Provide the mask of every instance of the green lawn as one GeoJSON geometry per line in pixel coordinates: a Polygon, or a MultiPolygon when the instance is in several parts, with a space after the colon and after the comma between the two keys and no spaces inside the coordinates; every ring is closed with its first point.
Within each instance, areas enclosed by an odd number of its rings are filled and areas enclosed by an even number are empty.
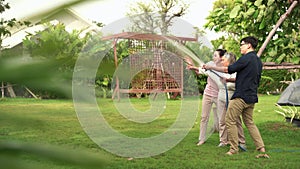
{"type": "MultiPolygon", "coordinates": [[[[27,168],[75,169],[88,168],[168,168],[172,169],[176,168],[180,169],[185,168],[234,168],[270,168],[295,169],[299,168],[300,162],[300,128],[295,127],[285,122],[282,116],[278,115],[274,110],[276,109],[275,104],[279,96],[269,96],[263,95],[259,97],[259,103],[255,106],[254,118],[264,140],[270,159],[255,159],[257,153],[247,130],[245,130],[248,151],[239,153],[238,155],[230,156],[224,155],[228,151],[228,147],[218,148],[218,134],[214,132],[204,145],[197,147],[195,144],[198,138],[199,131],[200,111],[194,126],[189,133],[177,146],[166,152],[156,156],[145,158],[129,160],[126,158],[116,156],[102,149],[87,136],[81,127],[74,109],[72,100],[45,100],[23,99],[19,98],[15,99],[4,99],[0,100],[0,139],[2,144],[0,147],[0,168],[27,168]],[[107,158],[108,163],[103,167],[93,167],[99,165],[95,161],[99,156],[99,160],[107,158]],[[15,149],[25,151],[12,151],[10,143],[16,143],[15,149]],[[40,145],[51,145],[56,147],[45,148],[41,151],[40,145]],[[87,165],[94,162],[95,165],[87,165]],[[27,143],[31,145],[26,147],[27,143]]],[[[98,101],[100,109],[108,122],[112,127],[124,134],[133,137],[142,138],[158,134],[166,130],[172,123],[176,117],[176,113],[179,109],[181,100],[168,100],[166,112],[159,118],[153,122],[145,124],[136,124],[123,118],[114,107],[110,99],[102,99],[98,101]]],[[[132,104],[138,109],[143,109],[149,105],[148,99],[133,99],[132,104]]]]}

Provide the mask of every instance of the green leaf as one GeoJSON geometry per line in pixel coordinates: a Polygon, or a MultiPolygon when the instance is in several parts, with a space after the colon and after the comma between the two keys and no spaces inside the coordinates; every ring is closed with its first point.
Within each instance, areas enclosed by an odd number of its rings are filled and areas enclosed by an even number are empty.
{"type": "Polygon", "coordinates": [[[294,64],[299,64],[300,62],[300,57],[293,57],[292,60],[294,64]]]}
{"type": "Polygon", "coordinates": [[[220,30],[220,28],[219,27],[215,27],[214,30],[215,32],[219,32],[220,30]]]}
{"type": "Polygon", "coordinates": [[[257,19],[256,18],[258,17],[259,11],[257,10],[256,9],[254,15],[253,13],[253,18],[257,19]]]}
{"type": "MultiPolygon", "coordinates": [[[[274,14],[273,15],[275,8],[274,6],[270,6],[267,8],[268,14],[273,16],[274,14]]],[[[277,21],[277,20],[276,19],[276,21],[277,21]]]]}
{"type": "Polygon", "coordinates": [[[214,27],[216,25],[212,22],[209,23],[209,25],[208,23],[206,27],[212,30],[214,27]]]}
{"type": "Polygon", "coordinates": [[[263,10],[260,10],[257,18],[257,22],[261,22],[262,17],[263,19],[263,14],[264,14],[263,10]]]}
{"type": "Polygon", "coordinates": [[[271,6],[274,2],[276,0],[268,0],[267,6],[271,6]]]}
{"type": "Polygon", "coordinates": [[[224,10],[222,10],[218,12],[217,15],[218,17],[224,14],[224,10]]]}
{"type": "Polygon", "coordinates": [[[272,57],[276,56],[277,55],[277,51],[273,49],[269,52],[267,53],[272,57]]]}
{"type": "Polygon", "coordinates": [[[258,7],[262,4],[262,0],[256,0],[254,4],[254,5],[258,7]]]}
{"type": "Polygon", "coordinates": [[[235,18],[238,14],[238,13],[240,10],[240,6],[235,6],[231,12],[230,13],[230,18],[235,18]]]}
{"type": "Polygon", "coordinates": [[[270,58],[270,57],[266,59],[266,62],[269,62],[273,61],[273,58],[270,58]]]}
{"type": "Polygon", "coordinates": [[[265,29],[265,19],[263,17],[263,19],[259,26],[259,30],[263,29],[264,27],[265,29]]]}
{"type": "Polygon", "coordinates": [[[256,10],[255,11],[254,7],[251,7],[246,13],[247,17],[248,16],[254,15],[253,14],[256,10]]]}
{"type": "Polygon", "coordinates": [[[282,54],[276,59],[277,63],[281,63],[284,59],[286,56],[286,54],[282,53],[284,54],[282,54]]]}

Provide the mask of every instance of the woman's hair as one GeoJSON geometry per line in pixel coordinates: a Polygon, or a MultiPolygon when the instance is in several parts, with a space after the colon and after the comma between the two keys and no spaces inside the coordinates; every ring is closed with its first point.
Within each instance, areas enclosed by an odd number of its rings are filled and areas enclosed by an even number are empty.
{"type": "Polygon", "coordinates": [[[216,49],[216,50],[219,54],[220,58],[222,58],[227,51],[222,49],[216,49]]]}
{"type": "Polygon", "coordinates": [[[235,62],[236,60],[236,56],[232,53],[228,53],[224,54],[224,57],[228,60],[229,64],[229,65],[235,62]]]}

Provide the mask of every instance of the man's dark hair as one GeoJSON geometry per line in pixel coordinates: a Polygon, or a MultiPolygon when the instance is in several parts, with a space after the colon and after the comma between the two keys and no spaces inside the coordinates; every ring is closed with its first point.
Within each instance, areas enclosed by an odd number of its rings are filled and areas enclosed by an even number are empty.
{"type": "Polygon", "coordinates": [[[258,39],[257,38],[252,36],[247,36],[249,37],[244,37],[244,38],[240,40],[240,44],[242,41],[245,43],[251,44],[252,48],[256,49],[255,48],[257,47],[258,43],[258,39]]]}

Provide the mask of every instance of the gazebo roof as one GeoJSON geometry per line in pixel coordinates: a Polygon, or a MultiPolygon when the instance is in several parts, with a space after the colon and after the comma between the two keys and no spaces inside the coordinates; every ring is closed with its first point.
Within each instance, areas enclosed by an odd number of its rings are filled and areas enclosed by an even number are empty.
{"type": "Polygon", "coordinates": [[[197,38],[186,37],[170,36],[166,36],[155,34],[149,33],[145,33],[127,32],[122,32],[124,33],[120,33],[108,36],[102,38],[103,40],[118,39],[127,39],[144,40],[160,40],[167,41],[169,39],[177,41],[185,42],[186,41],[197,41],[197,38]]]}

